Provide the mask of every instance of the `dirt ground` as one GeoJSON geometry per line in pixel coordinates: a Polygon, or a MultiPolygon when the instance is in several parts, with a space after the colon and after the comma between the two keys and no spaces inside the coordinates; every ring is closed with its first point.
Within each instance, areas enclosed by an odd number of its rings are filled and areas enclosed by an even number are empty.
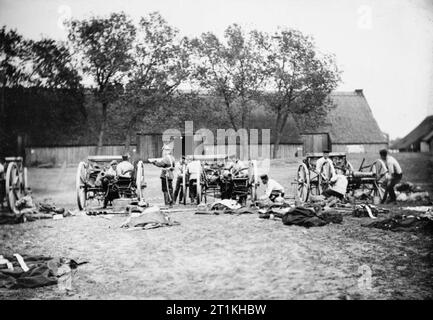
{"type": "MultiPolygon", "coordinates": [[[[285,226],[279,221],[259,219],[256,215],[225,215],[213,216],[195,215],[193,209],[185,212],[174,212],[170,216],[181,224],[177,226],[148,230],[128,231],[118,228],[126,217],[121,215],[71,217],[60,220],[43,220],[16,225],[0,225],[0,254],[37,254],[67,257],[90,262],[79,268],[73,279],[73,291],[67,295],[55,286],[35,289],[15,290],[0,289],[1,299],[433,299],[433,249],[431,235],[386,231],[361,227],[370,219],[345,216],[343,224],[307,229],[295,226],[285,226]],[[364,282],[366,270],[371,273],[371,287],[364,282]]],[[[52,169],[29,169],[29,178],[36,201],[48,198],[67,208],[76,208],[74,186],[75,168],[64,167],[52,169]]],[[[401,156],[400,160],[409,180],[431,188],[430,156],[418,155],[413,166],[415,156],[401,156]],[[425,174],[419,174],[420,165],[425,167],[425,174]]],[[[293,179],[298,165],[296,161],[273,161],[270,173],[291,192],[293,179]]],[[[161,203],[162,199],[159,189],[158,169],[148,165],[146,194],[151,203],[161,203]]],[[[353,157],[354,167],[358,166],[361,158],[353,157]]]]}

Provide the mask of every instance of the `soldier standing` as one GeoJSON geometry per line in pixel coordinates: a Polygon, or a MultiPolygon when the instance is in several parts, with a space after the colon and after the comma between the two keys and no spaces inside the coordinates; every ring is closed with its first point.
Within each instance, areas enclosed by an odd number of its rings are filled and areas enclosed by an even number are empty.
{"type": "Polygon", "coordinates": [[[154,165],[162,168],[160,177],[162,190],[164,197],[164,201],[165,205],[172,206],[173,204],[173,180],[174,174],[173,172],[175,168],[175,159],[172,155],[172,149],[169,145],[165,145],[162,149],[162,158],[153,160],[152,162],[154,165]]]}

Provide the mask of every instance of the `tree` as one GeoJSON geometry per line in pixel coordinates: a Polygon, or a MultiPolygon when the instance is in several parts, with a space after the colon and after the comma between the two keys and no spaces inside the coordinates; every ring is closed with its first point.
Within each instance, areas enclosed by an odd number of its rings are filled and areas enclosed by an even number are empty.
{"type": "Polygon", "coordinates": [[[200,38],[192,40],[192,47],[197,55],[196,64],[196,71],[194,75],[198,80],[199,84],[223,99],[227,114],[233,129],[237,130],[239,125],[244,129],[248,124],[247,118],[251,109],[250,100],[257,96],[265,78],[265,74],[263,57],[255,44],[251,36],[253,33],[246,35],[239,25],[233,24],[226,29],[224,35],[225,43],[221,42],[214,34],[209,32],[202,34],[200,38]]]}
{"type": "Polygon", "coordinates": [[[130,142],[130,138],[135,125],[147,114],[156,110],[165,103],[168,105],[169,100],[177,90],[182,83],[188,78],[189,72],[189,55],[187,50],[188,42],[186,38],[178,39],[178,30],[170,26],[159,13],[155,12],[145,17],[141,18],[137,32],[137,40],[133,50],[134,62],[129,73],[129,81],[126,89],[125,102],[132,107],[128,110],[127,130],[125,144],[125,148],[129,150],[130,142]]]}
{"type": "Polygon", "coordinates": [[[68,23],[69,32],[68,37],[77,57],[82,61],[84,75],[89,76],[93,79],[96,85],[95,96],[101,104],[102,108],[102,113],[101,124],[98,137],[98,149],[100,153],[103,144],[103,140],[107,125],[108,109],[110,102],[118,98],[123,91],[123,80],[133,61],[131,52],[136,33],[136,29],[131,20],[123,13],[112,13],[109,17],[105,18],[99,17],[92,17],[86,20],[73,20],[68,23]]]}
{"type": "Polygon", "coordinates": [[[10,141],[8,138],[6,107],[6,88],[19,85],[26,77],[26,75],[23,61],[25,60],[27,42],[23,40],[22,36],[18,34],[15,30],[6,30],[6,26],[3,26],[0,30],[0,82],[1,86],[0,109],[0,151],[7,150],[7,146],[10,141]]]}
{"type": "Polygon", "coordinates": [[[273,158],[277,156],[283,131],[290,115],[298,116],[303,119],[312,117],[317,119],[326,114],[329,93],[335,89],[341,78],[333,55],[321,54],[316,48],[312,39],[297,30],[279,30],[272,36],[266,33],[254,32],[254,38],[257,45],[261,48],[262,54],[265,58],[266,90],[265,97],[276,116],[275,125],[275,135],[273,158]]]}
{"type": "Polygon", "coordinates": [[[29,41],[29,49],[28,58],[31,62],[31,66],[32,70],[29,75],[29,81],[33,87],[34,86],[46,88],[65,89],[77,89],[82,87],[80,82],[82,79],[74,65],[69,51],[64,44],[58,43],[52,39],[43,39],[39,41],[29,41]]]}
{"type": "Polygon", "coordinates": [[[31,86],[38,88],[49,89],[52,95],[58,95],[62,96],[67,90],[70,97],[74,97],[81,113],[86,120],[87,113],[84,107],[84,91],[81,82],[82,79],[78,72],[68,48],[62,43],[51,39],[43,39],[39,41],[30,41],[28,46],[29,50],[28,55],[29,64],[28,81],[31,86]]]}

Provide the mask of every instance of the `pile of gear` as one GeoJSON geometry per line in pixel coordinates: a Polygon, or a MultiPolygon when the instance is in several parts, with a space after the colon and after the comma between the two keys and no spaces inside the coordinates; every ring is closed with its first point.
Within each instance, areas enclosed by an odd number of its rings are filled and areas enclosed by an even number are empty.
{"type": "Polygon", "coordinates": [[[410,182],[403,182],[396,185],[396,189],[397,201],[406,202],[421,202],[425,204],[431,204],[431,200],[429,194],[429,193],[419,186],[417,186],[410,182]]]}
{"type": "Polygon", "coordinates": [[[63,207],[57,207],[53,201],[49,199],[45,199],[41,202],[37,203],[33,200],[31,194],[27,194],[16,202],[16,207],[19,212],[18,214],[13,214],[9,215],[5,214],[0,216],[0,224],[13,224],[22,223],[28,221],[32,221],[42,219],[60,219],[72,215],[70,211],[66,211],[63,207]]]}
{"type": "Polygon", "coordinates": [[[0,288],[14,289],[27,288],[33,288],[54,285],[70,276],[73,271],[79,266],[88,262],[76,262],[75,260],[64,258],[55,258],[43,256],[31,256],[15,254],[12,256],[4,256],[0,255],[0,288]]]}
{"type": "Polygon", "coordinates": [[[370,222],[372,223],[362,225],[363,227],[376,228],[384,230],[388,230],[398,232],[398,231],[417,232],[433,233],[433,215],[431,211],[426,212],[426,213],[418,215],[408,214],[410,215],[402,214],[396,215],[390,218],[385,219],[378,221],[370,222]]]}
{"type": "Polygon", "coordinates": [[[155,229],[156,228],[172,226],[180,225],[180,223],[171,219],[166,213],[162,212],[158,206],[147,207],[143,207],[136,205],[129,205],[126,209],[129,215],[126,220],[122,223],[121,228],[126,228],[129,230],[155,229]]]}
{"type": "Polygon", "coordinates": [[[210,215],[229,214],[239,215],[244,214],[251,214],[258,213],[258,209],[253,206],[249,207],[243,206],[237,201],[232,199],[224,199],[215,201],[211,204],[202,204],[198,205],[195,214],[208,214],[210,215]]]}
{"type": "Polygon", "coordinates": [[[320,206],[311,207],[291,205],[287,203],[282,204],[274,204],[269,207],[260,209],[259,213],[259,217],[265,219],[273,219],[277,218],[281,219],[283,224],[288,225],[295,225],[307,228],[324,226],[330,223],[339,224],[343,222],[343,217],[341,213],[334,209],[329,208],[323,208],[320,206]]]}
{"type": "Polygon", "coordinates": [[[379,214],[384,214],[389,213],[389,209],[385,209],[379,208],[371,204],[359,204],[361,205],[356,205],[352,212],[352,216],[357,217],[368,217],[373,219],[377,218],[379,214]]]}

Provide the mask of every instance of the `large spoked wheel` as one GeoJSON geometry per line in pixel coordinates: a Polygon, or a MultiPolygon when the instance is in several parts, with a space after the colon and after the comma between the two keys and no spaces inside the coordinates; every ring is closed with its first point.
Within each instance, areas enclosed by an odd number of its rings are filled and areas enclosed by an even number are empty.
{"type": "Polygon", "coordinates": [[[256,202],[257,200],[257,188],[259,184],[258,169],[256,160],[252,160],[250,164],[250,171],[249,175],[250,179],[249,182],[250,186],[251,200],[252,202],[256,202]]]}
{"type": "Polygon", "coordinates": [[[183,165],[182,176],[182,191],[183,197],[182,201],[184,205],[186,205],[187,193],[187,187],[186,172],[187,170],[186,165],[183,165]]]}
{"type": "Polygon", "coordinates": [[[6,174],[6,190],[8,202],[9,207],[11,211],[17,214],[20,211],[16,207],[16,202],[24,196],[24,181],[22,180],[22,176],[19,171],[18,165],[14,162],[10,162],[7,169],[6,174]]]}
{"type": "Polygon", "coordinates": [[[79,210],[83,210],[86,208],[87,202],[86,179],[87,181],[87,170],[85,162],[80,162],[77,169],[76,178],[76,185],[77,203],[79,210]]]}
{"type": "Polygon", "coordinates": [[[306,165],[305,164],[301,164],[298,169],[297,174],[297,194],[300,200],[304,202],[308,200],[310,188],[310,180],[309,171],[306,165]]]}
{"type": "Polygon", "coordinates": [[[385,194],[386,184],[386,174],[388,170],[382,160],[376,160],[371,166],[369,171],[375,173],[375,179],[376,179],[373,185],[373,196],[375,197],[379,197],[382,202],[383,199],[385,194]]]}
{"type": "Polygon", "coordinates": [[[144,199],[144,190],[146,187],[144,172],[144,164],[142,161],[138,161],[136,169],[136,193],[139,201],[145,200],[144,199]]]}
{"type": "Polygon", "coordinates": [[[202,174],[202,169],[200,165],[200,170],[197,176],[196,187],[196,196],[197,204],[199,204],[201,203],[202,195],[202,179],[203,181],[202,174]]]}
{"type": "Polygon", "coordinates": [[[346,175],[349,175],[354,172],[354,168],[352,164],[348,161],[347,162],[347,167],[346,172],[347,170],[346,175]]]}

